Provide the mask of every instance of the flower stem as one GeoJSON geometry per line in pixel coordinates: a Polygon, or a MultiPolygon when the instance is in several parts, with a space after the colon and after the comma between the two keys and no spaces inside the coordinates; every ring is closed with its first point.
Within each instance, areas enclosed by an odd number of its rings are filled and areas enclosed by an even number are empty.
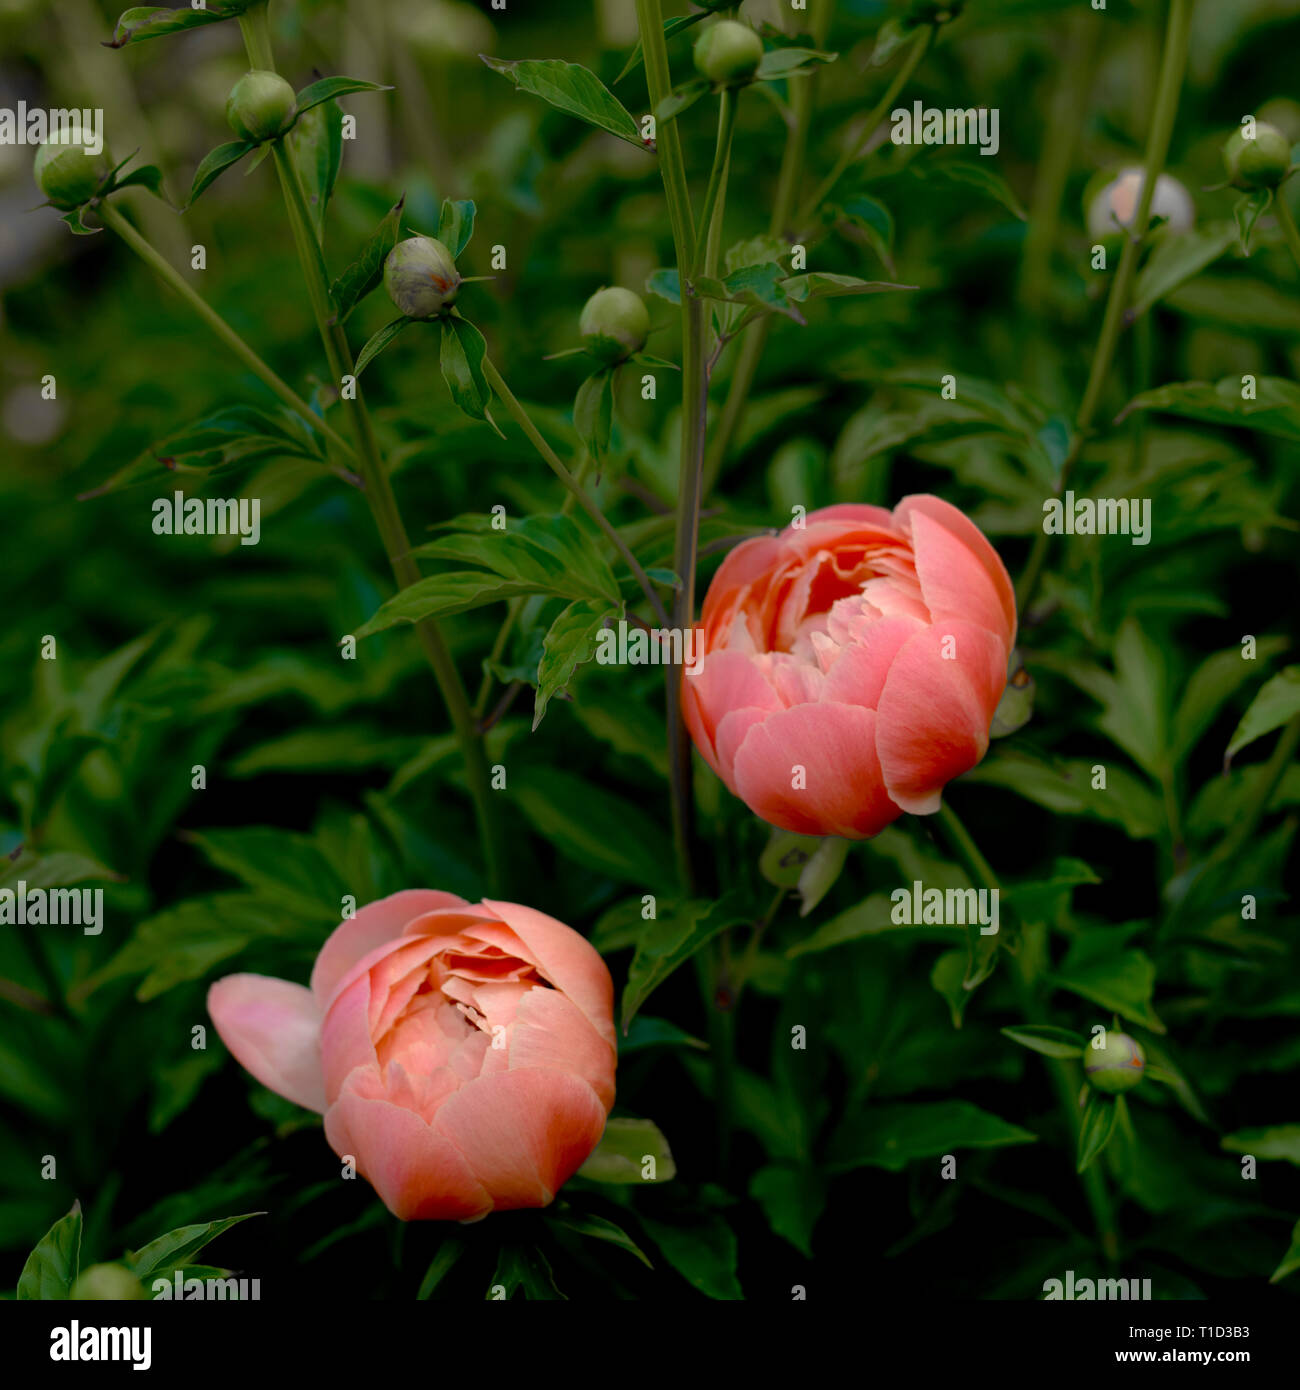
{"type": "Polygon", "coordinates": [[[1274,209],[1277,220],[1298,267],[1300,267],[1300,235],[1293,215],[1285,199],[1284,185],[1278,187],[1274,192],[1274,209]]]}
{"type": "MultiPolygon", "coordinates": [[[[1077,416],[1074,440],[1057,478],[1057,496],[1064,492],[1086,436],[1094,422],[1110,372],[1120,333],[1129,318],[1129,304],[1139,256],[1149,227],[1150,211],[1156,185],[1166,161],[1186,66],[1190,24],[1191,0],[1171,0],[1156,98],[1146,150],[1142,188],[1136,215],[1124,244],[1120,262],[1112,284],[1085,391],[1077,416]]],[[[1045,529],[1038,531],[1017,592],[1018,609],[1024,614],[1033,598],[1051,542],[1045,529]]]]}
{"type": "Polygon", "coordinates": [[[623,539],[547,442],[501,376],[492,360],[485,356],[482,365],[488,384],[544,460],[570,493],[611,543],[637,582],[662,626],[668,627],[668,617],[651,582],[623,539]]]}
{"type": "MultiPolygon", "coordinates": [[[[978,885],[991,891],[999,890],[997,877],[947,800],[941,803],[936,819],[944,835],[971,877],[978,885]]],[[[1119,1240],[1111,1198],[1104,1178],[1099,1168],[1093,1163],[1080,1175],[1091,1210],[1102,1250],[1108,1262],[1114,1263],[1118,1258],[1119,1240]]],[[[1065,1123],[1072,1154],[1077,1148],[1081,1119],[1077,1098],[1083,1083],[1079,1068],[1063,1059],[1044,1057],[1065,1123]]],[[[1028,1023],[1039,1026],[1046,1022],[1046,1016],[1035,994],[1027,961],[1034,953],[1029,950],[1029,928],[1022,935],[1021,949],[1015,954],[1006,953],[1021,1011],[1028,1023]]]]}
{"type": "MultiPolygon", "coordinates": [[[[673,604],[673,626],[683,630],[694,627],[694,586],[697,555],[699,510],[706,431],[707,385],[703,303],[689,291],[688,276],[695,262],[697,233],[690,203],[678,128],[676,122],[660,123],[657,142],[681,285],[683,410],[674,566],[681,583],[673,604]]],[[[675,853],[680,887],[688,895],[694,891],[692,765],[690,740],[682,715],[681,671],[671,664],[666,669],[670,781],[675,853]]],[[[657,110],[670,93],[670,73],[663,27],[661,0],[635,0],[652,110],[657,110]]]]}
{"type": "Polygon", "coordinates": [[[290,409],[324,437],[340,454],[355,462],[357,457],[351,447],[296,393],[264,361],[244,339],[212,308],[156,249],[106,200],[97,208],[100,218],[163,282],[176,291],[222,342],[290,409]]]}
{"type": "Polygon", "coordinates": [[[718,127],[715,155],[699,223],[702,234],[701,245],[697,245],[696,262],[691,271],[691,280],[701,273],[716,275],[725,192],[726,179],[738,103],[735,89],[725,88],[720,95],[718,127]]]}
{"type": "MultiPolygon", "coordinates": [[[[415,625],[417,638],[433,672],[464,761],[467,784],[474,807],[489,890],[502,891],[505,860],[500,843],[483,740],[478,732],[465,687],[437,620],[428,617],[415,625]]],[[[330,372],[338,385],[355,370],[345,330],[338,324],[330,298],[328,274],[320,244],[312,226],[300,178],[283,139],[273,143],[272,151],[284,197],[287,215],[330,372]]],[[[421,578],[419,567],[410,554],[410,545],[359,384],[353,382],[355,392],[350,415],[356,441],[365,494],[399,588],[407,588],[421,578]]],[[[250,62],[254,68],[275,72],[265,5],[257,5],[239,18],[250,62]]]]}

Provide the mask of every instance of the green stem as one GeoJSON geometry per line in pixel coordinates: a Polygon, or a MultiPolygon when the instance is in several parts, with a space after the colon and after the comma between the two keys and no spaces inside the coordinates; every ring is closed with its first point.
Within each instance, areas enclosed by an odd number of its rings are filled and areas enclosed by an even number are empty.
{"type": "Polygon", "coordinates": [[[617,531],[559,458],[534,424],[527,412],[511,391],[491,359],[485,356],[482,365],[488,384],[543,459],[578,503],[611,543],[637,582],[662,626],[668,627],[668,617],[648,576],[617,531]]]}
{"type": "Polygon", "coordinates": [[[296,414],[320,433],[339,453],[355,462],[357,457],[351,447],[296,393],[275,373],[251,347],[111,204],[105,201],[97,209],[100,218],[163,282],[176,291],[222,342],[282,401],[296,414]]]}
{"type": "Polygon", "coordinates": [[[900,92],[928,51],[935,37],[936,27],[928,24],[913,40],[906,58],[878,103],[867,116],[863,126],[864,136],[844,151],[840,158],[805,206],[799,219],[800,226],[807,223],[834,189],[845,172],[864,156],[867,144],[895,101],[900,92]]]}
{"type": "Polygon", "coordinates": [[[711,275],[716,274],[725,186],[738,103],[736,89],[726,88],[720,94],[718,125],[715,153],[699,224],[703,232],[703,246],[697,246],[696,263],[691,270],[691,281],[702,272],[711,275]]]}
{"type": "Polygon", "coordinates": [[[1298,267],[1300,267],[1300,233],[1297,229],[1296,221],[1285,199],[1284,185],[1274,190],[1274,208],[1276,217],[1285,239],[1298,267]]]}
{"type": "MultiPolygon", "coordinates": [[[[1128,234],[1111,288],[1083,399],[1077,414],[1075,440],[1062,466],[1057,483],[1057,495],[1063,494],[1086,435],[1093,425],[1108,379],[1120,333],[1127,320],[1132,288],[1141,249],[1149,227],[1150,209],[1158,178],[1163,171],[1176,116],[1187,59],[1191,0],[1171,0],[1156,100],[1146,149],[1142,190],[1136,215],[1128,234]]],[[[1037,534],[1017,592],[1019,611],[1025,612],[1033,598],[1051,541],[1045,530],[1037,534]]]]}
{"type": "MultiPolygon", "coordinates": [[[[463,758],[490,890],[501,891],[505,865],[492,798],[491,782],[483,741],[479,735],[461,676],[437,621],[429,617],[414,626],[418,640],[435,677],[463,758]]],[[[272,150],[284,197],[287,216],[330,371],[340,388],[344,377],[353,375],[354,365],[345,330],[336,320],[329,292],[329,277],[319,241],[313,229],[300,178],[283,139],[274,143],[272,150]]],[[[350,412],[365,494],[399,588],[406,589],[421,578],[361,391],[354,381],[355,394],[350,412]]],[[[239,17],[250,63],[256,68],[275,72],[266,5],[259,5],[239,17]]]]}
{"type": "MultiPolygon", "coordinates": [[[[694,627],[694,593],[700,497],[706,433],[707,387],[703,303],[690,292],[687,278],[695,260],[697,237],[676,121],[658,125],[658,147],[682,293],[683,346],[682,355],[683,409],[674,564],[681,583],[673,604],[673,626],[683,630],[694,627]]],[[[688,895],[694,891],[695,876],[692,853],[693,815],[691,743],[681,712],[681,671],[670,664],[666,669],[670,782],[675,856],[681,889],[688,895]]],[[[635,0],[652,110],[658,110],[670,93],[671,82],[660,0],[635,0]]]]}
{"type": "MultiPolygon", "coordinates": [[[[997,877],[947,800],[942,803],[935,819],[975,883],[990,891],[1000,891],[997,877]]],[[[1102,1250],[1108,1262],[1116,1262],[1119,1251],[1119,1240],[1112,1203],[1103,1175],[1096,1164],[1091,1164],[1080,1176],[1091,1209],[1102,1250]]],[[[1077,1099],[1083,1081],[1079,1068],[1063,1059],[1044,1057],[1071,1142],[1071,1156],[1077,1149],[1081,1120],[1077,1099]]],[[[1027,962],[1031,955],[1027,931],[1022,934],[1021,949],[1014,955],[1007,952],[1020,1009],[1028,1023],[1042,1026],[1048,1019],[1035,994],[1027,962]]]]}

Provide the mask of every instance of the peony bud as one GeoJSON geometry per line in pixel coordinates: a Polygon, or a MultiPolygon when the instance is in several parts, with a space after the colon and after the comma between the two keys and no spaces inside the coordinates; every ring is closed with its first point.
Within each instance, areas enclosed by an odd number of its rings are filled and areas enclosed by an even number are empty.
{"type": "Polygon", "coordinates": [[[256,70],[249,72],[237,82],[228,99],[226,109],[227,121],[234,133],[245,140],[261,143],[277,138],[289,128],[296,110],[295,93],[289,83],[273,72],[256,70]]]}
{"type": "Polygon", "coordinates": [[[75,209],[93,197],[109,171],[108,160],[102,155],[95,156],[81,143],[46,143],[40,147],[35,157],[33,171],[36,182],[51,204],[64,211],[75,209]]]}
{"type": "Polygon", "coordinates": [[[462,279],[448,248],[438,239],[416,236],[401,241],[387,257],[384,268],[384,286],[395,306],[407,317],[425,319],[436,317],[455,302],[462,279]]]}
{"type": "Polygon", "coordinates": [[[146,1291],[133,1273],[121,1264],[103,1263],[91,1266],[82,1272],[70,1290],[69,1297],[74,1300],[97,1301],[138,1301],[147,1299],[146,1291]]]}
{"type": "Polygon", "coordinates": [[[1241,129],[1234,133],[1223,146],[1223,158],[1230,179],[1235,187],[1243,189],[1276,188],[1286,176],[1291,164],[1290,145],[1285,135],[1274,126],[1261,122],[1256,124],[1256,135],[1249,140],[1241,129]]]}
{"type": "Polygon", "coordinates": [[[1108,1094],[1117,1094],[1131,1089],[1143,1079],[1145,1065],[1145,1055],[1139,1043],[1128,1035],[1113,1031],[1107,1034],[1105,1047],[1099,1049],[1090,1045],[1084,1052],[1084,1068],[1088,1081],[1095,1089],[1108,1094]]]}
{"type": "Polygon", "coordinates": [[[725,86],[738,85],[752,78],[763,55],[763,44],[758,34],[747,25],[733,20],[721,20],[705,30],[696,41],[693,52],[695,66],[698,72],[716,84],[725,86]]]}
{"type": "MultiPolygon", "coordinates": [[[[1143,188],[1144,170],[1140,167],[1125,169],[1087,200],[1088,234],[1098,239],[1114,234],[1121,228],[1131,228],[1136,218],[1143,188]]],[[[1195,208],[1190,195],[1182,184],[1171,176],[1162,172],[1157,181],[1150,211],[1151,219],[1164,218],[1172,232],[1190,231],[1195,219],[1195,208]]]]}
{"type": "Polygon", "coordinates": [[[618,363],[644,347],[649,330],[649,316],[645,304],[637,294],[622,287],[607,287],[600,290],[590,297],[582,311],[579,325],[585,349],[590,356],[607,365],[618,363]]]}

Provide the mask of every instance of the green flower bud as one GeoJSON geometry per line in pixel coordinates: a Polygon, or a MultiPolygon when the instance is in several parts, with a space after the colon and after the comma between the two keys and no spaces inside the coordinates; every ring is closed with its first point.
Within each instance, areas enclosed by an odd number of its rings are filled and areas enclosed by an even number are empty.
{"type": "Polygon", "coordinates": [[[91,1266],[82,1272],[70,1290],[69,1297],[74,1300],[107,1301],[138,1301],[147,1299],[147,1293],[133,1273],[122,1264],[104,1263],[91,1266]]]}
{"type": "Polygon", "coordinates": [[[608,366],[620,362],[644,347],[649,330],[649,315],[643,300],[632,291],[619,287],[607,287],[600,290],[590,297],[582,311],[579,325],[585,350],[594,358],[608,366]]]}
{"type": "Polygon", "coordinates": [[[384,268],[384,287],[400,313],[412,318],[425,319],[436,317],[455,302],[462,281],[449,249],[439,239],[417,236],[401,241],[387,257],[384,268]]]}
{"type": "Polygon", "coordinates": [[[1099,1049],[1089,1045],[1084,1052],[1084,1068],[1088,1081],[1097,1090],[1110,1095],[1130,1090],[1142,1080],[1146,1063],[1143,1050],[1138,1042],[1126,1034],[1112,1031],[1107,1034],[1105,1047],[1099,1049]]]}
{"type": "Polygon", "coordinates": [[[34,160],[33,173],[38,186],[52,205],[64,211],[75,209],[90,199],[108,174],[110,166],[105,154],[94,155],[81,143],[46,143],[39,148],[34,160]]]}
{"type": "Polygon", "coordinates": [[[235,134],[245,140],[262,143],[280,136],[288,129],[296,110],[296,96],[289,83],[273,72],[256,70],[249,72],[236,83],[227,101],[226,114],[228,123],[235,134]]]}
{"type": "Polygon", "coordinates": [[[694,64],[698,72],[716,84],[726,86],[742,84],[753,77],[764,52],[761,37],[748,25],[732,20],[721,20],[703,31],[695,43],[693,52],[694,64]]]}
{"type": "Polygon", "coordinates": [[[1232,135],[1223,147],[1223,158],[1230,179],[1234,186],[1244,189],[1271,188],[1277,187],[1285,177],[1291,163],[1290,145],[1285,135],[1274,126],[1260,122],[1256,124],[1255,139],[1248,139],[1240,129],[1232,135]]]}

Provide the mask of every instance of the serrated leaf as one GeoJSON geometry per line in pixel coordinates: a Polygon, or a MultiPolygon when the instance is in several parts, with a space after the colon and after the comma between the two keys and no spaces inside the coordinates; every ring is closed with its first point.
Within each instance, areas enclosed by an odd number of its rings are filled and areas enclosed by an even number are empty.
{"type": "Polygon", "coordinates": [[[485,421],[492,396],[482,366],[486,353],[486,344],[481,333],[467,320],[458,316],[449,316],[442,319],[440,362],[443,377],[455,403],[465,414],[476,420],[485,421]]]}
{"type": "Polygon", "coordinates": [[[385,262],[399,240],[405,200],[405,194],[385,216],[358,256],[332,284],[330,293],[338,322],[345,322],[357,304],[376,288],[382,279],[385,262]]]}
{"type": "Polygon", "coordinates": [[[631,114],[589,69],[557,59],[507,61],[479,55],[488,67],[506,77],[520,90],[538,96],[556,108],[635,145],[639,149],[644,148],[639,128],[631,114]]]}
{"type": "Polygon", "coordinates": [[[471,239],[475,225],[476,205],[472,200],[457,200],[445,199],[442,205],[437,239],[449,249],[453,261],[458,260],[471,239]]]}
{"type": "Polygon", "coordinates": [[[75,1201],[70,1213],[57,1220],[28,1256],[19,1278],[16,1296],[19,1301],[50,1301],[67,1300],[79,1273],[83,1221],[80,1203],[75,1201]]]}
{"type": "Polygon", "coordinates": [[[257,147],[253,141],[237,141],[224,144],[215,148],[202,160],[196,172],[188,200],[187,207],[192,205],[208,186],[226,169],[232,166],[257,147]]]}
{"type": "Polygon", "coordinates": [[[582,600],[569,605],[554,620],[544,639],[542,655],[538,670],[532,729],[537,730],[550,698],[565,689],[579,666],[591,660],[596,653],[598,636],[610,611],[608,602],[603,600],[582,600]]]}

